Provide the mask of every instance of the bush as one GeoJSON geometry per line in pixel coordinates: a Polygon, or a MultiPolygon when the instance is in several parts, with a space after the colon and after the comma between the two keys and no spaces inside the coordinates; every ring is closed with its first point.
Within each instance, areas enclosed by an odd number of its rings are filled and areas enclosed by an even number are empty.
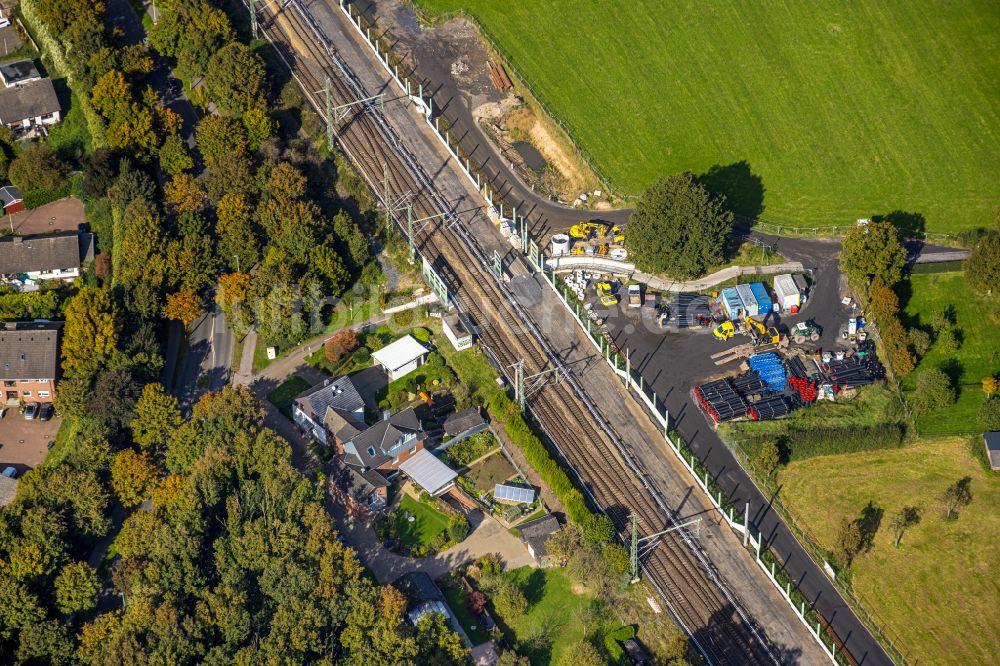
{"type": "Polygon", "coordinates": [[[626,625],[608,633],[604,637],[603,641],[606,649],[610,656],[613,663],[624,663],[625,653],[621,646],[622,642],[636,637],[636,631],[634,626],[630,625],[626,625]]]}
{"type": "Polygon", "coordinates": [[[467,537],[470,527],[466,518],[460,514],[453,514],[449,517],[447,531],[449,537],[453,543],[459,543],[467,537]]]}
{"type": "Polygon", "coordinates": [[[931,345],[931,338],[928,332],[919,328],[913,328],[908,331],[909,343],[918,358],[925,356],[931,345]]]}
{"type": "Polygon", "coordinates": [[[606,515],[593,514],[583,523],[583,538],[585,543],[589,545],[598,545],[611,543],[615,536],[615,529],[610,519],[606,515]]]}
{"type": "Polygon", "coordinates": [[[630,553],[620,544],[616,543],[612,543],[607,545],[602,554],[616,572],[623,573],[629,570],[630,566],[630,553]]]}
{"type": "Polygon", "coordinates": [[[498,590],[494,597],[493,602],[495,608],[502,617],[508,620],[518,617],[524,614],[528,607],[528,603],[526,598],[522,591],[515,584],[506,581],[498,590]]]}
{"type": "Polygon", "coordinates": [[[447,455],[456,465],[464,466],[499,448],[499,445],[490,431],[482,431],[461,441],[447,449],[447,455]]]}
{"type": "Polygon", "coordinates": [[[418,327],[413,329],[410,333],[414,338],[420,342],[425,343],[429,343],[431,338],[431,332],[427,329],[423,327],[418,327]]]}

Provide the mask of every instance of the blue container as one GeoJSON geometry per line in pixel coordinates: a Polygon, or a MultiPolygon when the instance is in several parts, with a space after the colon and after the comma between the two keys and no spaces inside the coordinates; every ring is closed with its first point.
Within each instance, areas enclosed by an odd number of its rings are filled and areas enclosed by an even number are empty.
{"type": "Polygon", "coordinates": [[[764,284],[758,282],[756,283],[751,283],[750,286],[751,291],[758,304],[758,314],[763,317],[772,311],[772,301],[764,284]]]}
{"type": "Polygon", "coordinates": [[[744,310],[744,304],[736,289],[737,288],[729,287],[722,290],[719,300],[728,317],[732,320],[739,318],[741,310],[744,310]]]}

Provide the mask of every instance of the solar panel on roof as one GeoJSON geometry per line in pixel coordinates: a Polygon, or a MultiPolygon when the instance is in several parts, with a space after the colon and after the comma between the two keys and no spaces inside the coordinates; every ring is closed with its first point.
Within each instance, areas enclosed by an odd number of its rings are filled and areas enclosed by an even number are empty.
{"type": "Polygon", "coordinates": [[[494,499],[524,503],[531,503],[534,499],[534,489],[500,484],[496,484],[494,492],[494,499]]]}

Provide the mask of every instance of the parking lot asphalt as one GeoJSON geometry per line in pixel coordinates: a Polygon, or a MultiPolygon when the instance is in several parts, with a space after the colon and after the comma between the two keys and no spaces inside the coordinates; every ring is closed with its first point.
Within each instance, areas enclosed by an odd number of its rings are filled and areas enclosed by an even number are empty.
{"type": "Polygon", "coordinates": [[[54,440],[61,420],[57,416],[48,421],[33,420],[26,422],[15,405],[7,408],[0,422],[0,469],[12,466],[16,468],[19,476],[40,464],[47,455],[49,442],[54,440]]]}

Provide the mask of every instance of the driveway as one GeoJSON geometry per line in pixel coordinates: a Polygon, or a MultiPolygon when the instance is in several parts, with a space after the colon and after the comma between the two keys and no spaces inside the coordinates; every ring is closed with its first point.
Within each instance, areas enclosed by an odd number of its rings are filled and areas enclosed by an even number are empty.
{"type": "Polygon", "coordinates": [[[18,411],[17,405],[8,406],[4,415],[0,420],[0,468],[12,466],[18,469],[19,476],[26,471],[40,465],[48,452],[47,443],[54,440],[61,421],[58,417],[45,421],[36,420],[26,421],[18,411]]]}
{"type": "Polygon", "coordinates": [[[356,550],[362,563],[371,570],[380,584],[391,582],[403,574],[414,571],[425,572],[435,579],[462,565],[489,553],[498,553],[507,569],[536,565],[520,541],[491,518],[485,516],[478,510],[466,514],[470,521],[471,530],[467,538],[461,543],[432,557],[420,558],[405,557],[383,548],[369,524],[358,521],[341,510],[335,513],[338,529],[347,544],[356,550]]]}

